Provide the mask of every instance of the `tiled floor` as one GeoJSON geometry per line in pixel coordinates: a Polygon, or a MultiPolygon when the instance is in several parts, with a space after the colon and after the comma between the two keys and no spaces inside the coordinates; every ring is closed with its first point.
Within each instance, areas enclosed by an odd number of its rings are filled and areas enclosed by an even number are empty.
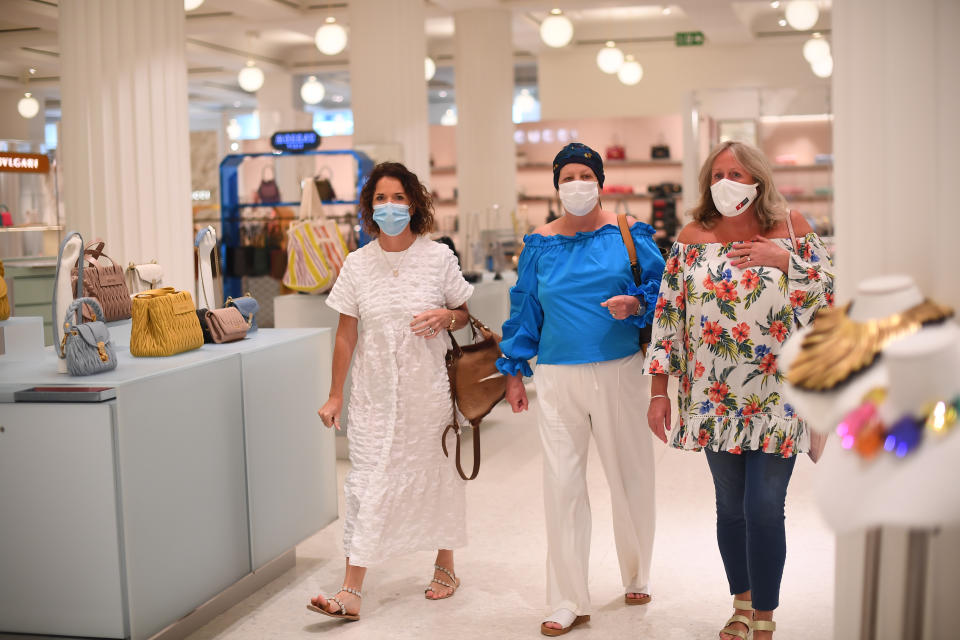
{"type": "MultiPolygon", "coordinates": [[[[330,593],[340,587],[343,569],[340,520],[327,527],[298,547],[297,567],[229,610],[192,635],[189,640],[293,638],[491,638],[539,638],[539,623],[543,612],[545,536],[542,519],[539,441],[533,412],[515,416],[502,404],[482,424],[483,462],[479,478],[468,486],[469,546],[456,554],[456,570],[464,585],[453,598],[439,602],[425,601],[422,592],[431,574],[433,554],[415,553],[369,569],[365,583],[361,620],[353,624],[326,618],[304,608],[309,598],[319,592],[330,593]]],[[[590,623],[569,635],[577,640],[620,638],[660,640],[712,639],[732,610],[716,543],[712,483],[702,454],[670,450],[657,443],[657,533],[651,589],[655,598],[649,606],[624,607],[610,521],[609,497],[599,460],[592,453],[588,470],[594,519],[590,582],[595,611],[590,623]]],[[[777,640],[832,637],[834,540],[818,516],[812,494],[812,462],[804,455],[796,467],[787,502],[788,554],[778,613],[777,640]]],[[[341,480],[349,465],[341,461],[338,472],[341,480]]]]}

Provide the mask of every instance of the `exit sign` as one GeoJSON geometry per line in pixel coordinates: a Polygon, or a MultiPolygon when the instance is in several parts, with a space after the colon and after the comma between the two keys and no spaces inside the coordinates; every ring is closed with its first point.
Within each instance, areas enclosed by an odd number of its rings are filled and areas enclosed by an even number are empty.
{"type": "Polygon", "coordinates": [[[702,46],[704,43],[704,34],[700,31],[696,31],[692,32],[676,32],[675,37],[675,42],[677,47],[690,46],[702,46]]]}

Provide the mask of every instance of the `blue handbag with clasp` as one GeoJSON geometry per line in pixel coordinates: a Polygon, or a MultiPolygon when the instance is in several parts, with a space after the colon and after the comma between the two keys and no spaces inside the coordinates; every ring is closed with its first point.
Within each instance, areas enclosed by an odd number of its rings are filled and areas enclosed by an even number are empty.
{"type": "Polygon", "coordinates": [[[248,334],[257,330],[256,315],[259,309],[259,302],[248,293],[247,295],[239,298],[228,297],[225,307],[236,307],[249,325],[248,334]]]}

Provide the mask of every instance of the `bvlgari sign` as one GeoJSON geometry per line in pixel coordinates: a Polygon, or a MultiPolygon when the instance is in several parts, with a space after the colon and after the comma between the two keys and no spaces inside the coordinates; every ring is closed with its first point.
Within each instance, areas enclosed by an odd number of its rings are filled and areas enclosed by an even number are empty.
{"type": "Polygon", "coordinates": [[[45,173],[49,172],[49,160],[47,156],[42,154],[31,154],[7,152],[0,152],[0,172],[45,173]]]}

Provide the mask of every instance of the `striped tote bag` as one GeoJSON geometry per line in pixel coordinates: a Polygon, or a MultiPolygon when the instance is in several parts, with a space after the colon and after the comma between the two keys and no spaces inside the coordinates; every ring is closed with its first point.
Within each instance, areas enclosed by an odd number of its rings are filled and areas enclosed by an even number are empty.
{"type": "Polygon", "coordinates": [[[331,289],[341,269],[348,250],[337,224],[323,216],[321,204],[311,180],[304,187],[300,210],[300,218],[287,230],[287,267],[283,279],[283,284],[293,290],[308,293],[323,293],[331,289]]]}

